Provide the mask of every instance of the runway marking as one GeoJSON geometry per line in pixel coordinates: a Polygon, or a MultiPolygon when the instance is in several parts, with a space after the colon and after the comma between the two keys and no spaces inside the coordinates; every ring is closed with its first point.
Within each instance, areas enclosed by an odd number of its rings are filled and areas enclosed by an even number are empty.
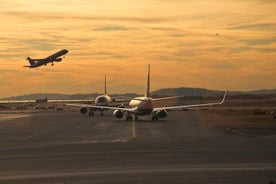
{"type": "Polygon", "coordinates": [[[188,167],[176,166],[173,168],[141,168],[143,167],[135,168],[114,168],[111,170],[102,170],[94,171],[96,170],[80,171],[75,171],[77,172],[72,171],[55,173],[24,173],[20,174],[16,173],[16,175],[12,175],[8,173],[5,175],[0,176],[0,181],[16,180],[29,179],[55,178],[66,177],[78,177],[82,176],[101,175],[107,175],[134,174],[157,173],[165,173],[172,172],[170,173],[183,172],[206,172],[223,171],[227,172],[238,171],[276,171],[276,167],[271,165],[261,164],[228,164],[213,165],[205,164],[207,165],[193,166],[188,167]]]}
{"type": "Polygon", "coordinates": [[[0,122],[3,121],[5,121],[15,119],[26,117],[32,116],[28,114],[0,114],[0,122]]]}
{"type": "Polygon", "coordinates": [[[135,116],[133,113],[132,120],[133,120],[132,123],[132,138],[135,139],[136,138],[136,134],[135,123],[135,116]]]}
{"type": "Polygon", "coordinates": [[[227,128],[225,129],[236,134],[244,136],[250,136],[250,135],[240,131],[230,128],[227,128]]]}

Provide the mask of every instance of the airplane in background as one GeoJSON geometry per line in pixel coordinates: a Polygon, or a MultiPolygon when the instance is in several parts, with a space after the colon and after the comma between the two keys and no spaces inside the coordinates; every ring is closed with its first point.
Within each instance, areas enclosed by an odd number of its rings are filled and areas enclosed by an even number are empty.
{"type": "Polygon", "coordinates": [[[113,101],[113,100],[108,94],[107,96],[106,81],[106,77],[105,75],[104,90],[104,94],[97,97],[96,96],[95,102],[95,106],[98,106],[96,107],[87,107],[87,104],[82,104],[80,109],[80,113],[82,114],[86,114],[89,108],[89,112],[88,115],[90,116],[94,116],[94,111],[100,111],[102,116],[104,115],[103,111],[109,109],[105,109],[101,107],[104,106],[111,106],[111,104],[113,101]]]}
{"type": "Polygon", "coordinates": [[[52,62],[58,62],[62,61],[61,55],[62,56],[66,54],[67,54],[68,50],[66,49],[62,49],[64,50],[61,50],[43,59],[33,59],[29,57],[27,57],[28,62],[29,60],[30,65],[28,66],[23,66],[26,67],[33,68],[43,66],[41,65],[45,65],[45,67],[48,63],[52,63],[51,67],[52,66],[55,64],[52,62]]]}
{"type": "Polygon", "coordinates": [[[171,98],[176,98],[174,97],[160,98],[154,99],[149,96],[150,94],[150,65],[148,65],[148,73],[147,88],[146,93],[144,97],[137,97],[133,99],[129,102],[129,108],[121,107],[102,106],[83,104],[67,104],[65,105],[75,106],[79,106],[89,108],[94,108],[109,109],[114,110],[113,115],[117,118],[123,118],[124,114],[125,114],[126,121],[137,119],[138,119],[138,116],[151,115],[152,119],[152,121],[157,120],[160,118],[165,118],[167,115],[167,110],[176,109],[190,108],[195,107],[210,106],[223,104],[226,96],[227,91],[225,91],[224,95],[221,101],[219,102],[207,103],[203,104],[183,105],[178,106],[158,107],[159,108],[154,107],[154,101],[163,100],[171,98]]]}

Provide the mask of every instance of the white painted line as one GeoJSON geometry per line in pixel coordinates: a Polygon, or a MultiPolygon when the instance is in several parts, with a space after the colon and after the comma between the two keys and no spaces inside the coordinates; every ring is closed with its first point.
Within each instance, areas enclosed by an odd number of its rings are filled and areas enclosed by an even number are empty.
{"type": "Polygon", "coordinates": [[[230,128],[226,128],[226,130],[230,131],[239,135],[245,136],[249,136],[250,135],[243,132],[230,128]]]}

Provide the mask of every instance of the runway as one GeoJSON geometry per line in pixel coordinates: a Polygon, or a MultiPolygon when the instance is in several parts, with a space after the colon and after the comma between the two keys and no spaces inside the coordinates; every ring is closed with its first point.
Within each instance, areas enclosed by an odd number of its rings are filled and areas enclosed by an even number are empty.
{"type": "MultiPolygon", "coordinates": [[[[245,124],[244,119],[220,115],[202,111],[170,111],[166,119],[152,123],[149,117],[143,117],[136,124],[136,138],[132,140],[132,123],[117,119],[112,116],[112,112],[106,112],[105,116],[98,115],[91,117],[81,115],[77,112],[66,112],[23,113],[12,118],[11,115],[1,114],[0,119],[0,183],[82,183],[220,183],[267,183],[271,181],[276,181],[276,134],[273,132],[265,135],[256,133],[256,131],[243,131],[244,129],[237,129],[237,125],[245,124]]],[[[265,122],[270,123],[273,130],[276,122],[265,122]]]]}

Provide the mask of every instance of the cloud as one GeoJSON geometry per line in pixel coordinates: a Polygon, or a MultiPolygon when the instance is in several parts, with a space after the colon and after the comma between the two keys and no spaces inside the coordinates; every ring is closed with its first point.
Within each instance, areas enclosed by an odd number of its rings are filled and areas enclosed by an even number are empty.
{"type": "Polygon", "coordinates": [[[13,17],[17,19],[30,20],[48,21],[52,19],[54,20],[61,19],[62,19],[62,16],[57,14],[48,13],[34,12],[16,11],[2,11],[0,14],[0,15],[5,16],[13,17]]]}
{"type": "Polygon", "coordinates": [[[276,28],[276,24],[274,23],[252,23],[248,24],[245,24],[237,25],[229,27],[227,28],[231,30],[231,29],[235,30],[236,29],[240,29],[245,30],[243,29],[258,30],[275,30],[276,28]]]}
{"type": "Polygon", "coordinates": [[[78,21],[76,20],[89,21],[103,21],[130,22],[150,23],[159,22],[165,22],[175,20],[177,17],[148,17],[122,16],[103,16],[83,15],[77,15],[64,13],[54,12],[36,12],[16,11],[2,11],[1,13],[0,11],[0,15],[5,16],[13,17],[17,19],[30,20],[43,21],[41,22],[48,21],[57,21],[61,20],[66,21],[71,20],[78,21]]]}
{"type": "Polygon", "coordinates": [[[100,27],[98,28],[92,30],[94,31],[125,31],[129,30],[129,28],[122,26],[105,26],[104,27],[100,27]]]}
{"type": "Polygon", "coordinates": [[[254,2],[258,4],[270,5],[271,4],[276,4],[275,1],[276,0],[244,0],[250,2],[254,2]]]}
{"type": "Polygon", "coordinates": [[[276,43],[276,37],[272,37],[270,38],[262,39],[258,39],[244,40],[245,43],[249,45],[265,45],[269,44],[276,43]]]}
{"type": "Polygon", "coordinates": [[[93,56],[99,56],[106,59],[112,58],[110,59],[126,59],[128,56],[122,53],[118,53],[106,52],[92,52],[88,55],[93,56]]]}

